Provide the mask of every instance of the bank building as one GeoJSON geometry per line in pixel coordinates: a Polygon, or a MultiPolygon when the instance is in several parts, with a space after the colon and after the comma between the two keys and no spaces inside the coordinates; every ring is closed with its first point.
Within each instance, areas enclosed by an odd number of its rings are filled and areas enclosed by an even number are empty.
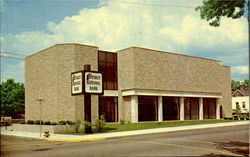
{"type": "Polygon", "coordinates": [[[57,44],[25,58],[25,119],[38,120],[40,117],[39,104],[36,99],[42,98],[41,115],[43,121],[79,120],[83,121],[85,120],[93,122],[103,114],[107,122],[118,122],[121,120],[129,121],[133,123],[149,121],[188,120],[219,119],[223,117],[232,117],[231,88],[231,78],[230,67],[222,65],[220,61],[155,50],[137,47],[131,47],[114,52],[102,51],[98,47],[79,44],[57,44]],[[85,82],[89,84],[88,90],[98,92],[92,93],[87,91],[85,82]]]}

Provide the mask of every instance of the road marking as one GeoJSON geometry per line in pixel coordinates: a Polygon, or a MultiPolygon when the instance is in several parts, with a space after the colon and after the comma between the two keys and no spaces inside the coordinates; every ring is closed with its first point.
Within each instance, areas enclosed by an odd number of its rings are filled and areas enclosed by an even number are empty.
{"type": "Polygon", "coordinates": [[[93,138],[79,139],[46,139],[49,141],[59,141],[72,142],[76,142],[91,141],[104,140],[107,138],[103,137],[99,137],[101,138],[93,138]]]}
{"type": "Polygon", "coordinates": [[[212,142],[206,141],[194,140],[190,140],[178,139],[174,139],[172,140],[182,141],[186,141],[199,143],[212,144],[212,145],[217,144],[212,142]]]}
{"type": "Polygon", "coordinates": [[[225,154],[227,154],[231,156],[242,156],[237,154],[236,154],[228,152],[227,152],[216,150],[204,148],[194,147],[182,145],[175,144],[163,143],[154,142],[146,141],[135,141],[129,140],[129,141],[137,143],[146,143],[151,144],[162,145],[171,146],[185,148],[196,149],[200,150],[214,152],[225,154]]]}

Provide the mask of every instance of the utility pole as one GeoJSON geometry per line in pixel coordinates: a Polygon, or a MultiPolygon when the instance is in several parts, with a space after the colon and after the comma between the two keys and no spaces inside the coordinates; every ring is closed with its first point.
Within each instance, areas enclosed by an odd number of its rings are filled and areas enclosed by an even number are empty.
{"type": "Polygon", "coordinates": [[[38,98],[37,100],[39,103],[40,108],[39,106],[40,110],[40,139],[41,137],[41,115],[42,107],[42,103],[43,99],[42,98],[38,98]]]}

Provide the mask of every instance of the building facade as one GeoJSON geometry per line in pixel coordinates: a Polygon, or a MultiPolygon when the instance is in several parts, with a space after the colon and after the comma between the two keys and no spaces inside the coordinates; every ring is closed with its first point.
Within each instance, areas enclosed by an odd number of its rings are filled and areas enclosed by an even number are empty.
{"type": "Polygon", "coordinates": [[[232,108],[233,110],[237,108],[236,107],[238,104],[240,108],[242,113],[249,113],[249,93],[248,86],[246,86],[243,84],[241,85],[239,85],[236,90],[232,91],[232,108]]]}
{"type": "Polygon", "coordinates": [[[218,119],[221,117],[228,117],[232,116],[231,86],[230,67],[222,66],[219,61],[148,49],[136,47],[132,47],[115,52],[100,51],[98,47],[78,44],[58,44],[25,58],[25,90],[26,94],[25,101],[25,119],[39,119],[40,113],[38,98],[42,98],[41,113],[42,120],[60,121],[61,120],[85,120],[84,115],[85,114],[84,103],[90,101],[91,121],[98,119],[103,114],[107,122],[118,122],[122,120],[133,122],[175,120],[187,120],[218,119]],[[91,70],[102,72],[104,81],[103,85],[104,91],[103,95],[91,95],[89,100],[84,100],[84,95],[71,96],[71,73],[77,71],[83,70],[84,65],[91,65],[91,70]]]}

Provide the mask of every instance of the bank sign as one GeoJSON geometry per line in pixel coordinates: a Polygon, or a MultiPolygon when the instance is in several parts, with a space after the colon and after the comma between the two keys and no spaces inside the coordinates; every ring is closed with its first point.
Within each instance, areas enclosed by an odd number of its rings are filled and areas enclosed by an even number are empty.
{"type": "Polygon", "coordinates": [[[102,94],[103,92],[103,82],[102,73],[94,72],[85,72],[84,75],[84,87],[85,91],[83,92],[87,93],[98,94],[102,94]]]}
{"type": "Polygon", "coordinates": [[[82,85],[83,81],[82,72],[80,71],[81,72],[76,72],[71,74],[71,76],[72,82],[71,80],[72,88],[72,95],[81,94],[83,93],[83,87],[82,89],[83,83],[82,85]]]}

